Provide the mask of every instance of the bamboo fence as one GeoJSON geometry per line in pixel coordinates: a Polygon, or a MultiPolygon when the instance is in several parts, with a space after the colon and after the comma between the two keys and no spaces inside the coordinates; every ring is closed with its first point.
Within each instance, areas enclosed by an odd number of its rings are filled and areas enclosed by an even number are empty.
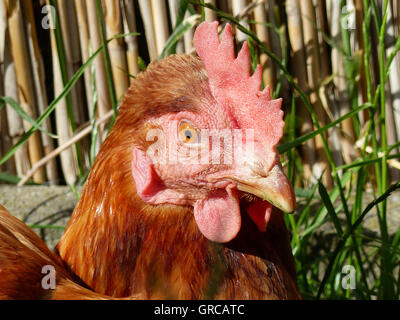
{"type": "MultiPolygon", "coordinates": [[[[113,38],[86,68],[67,95],[58,101],[54,111],[41,124],[42,131],[35,131],[0,167],[2,181],[18,180],[52,184],[76,184],[84,178],[102,141],[106,138],[108,127],[107,123],[125,92],[144,65],[159,58],[178,25],[188,26],[174,47],[177,53],[194,53],[192,41],[194,29],[201,19],[226,21],[209,7],[203,9],[196,1],[166,0],[87,0],[61,1],[0,0],[0,96],[11,98],[34,120],[44,113],[50,102],[59,96],[76,73],[108,39],[113,38]]],[[[375,66],[379,58],[378,46],[379,36],[374,21],[370,23],[368,32],[373,40],[368,70],[364,68],[363,52],[366,50],[362,31],[367,9],[363,0],[256,0],[213,0],[199,1],[213,6],[237,19],[246,28],[252,31],[266,47],[287,69],[300,89],[307,95],[315,115],[313,119],[307,106],[282,72],[282,68],[267,54],[252,44],[257,62],[263,66],[263,81],[278,95],[284,97],[284,111],[289,115],[293,98],[296,114],[296,136],[304,135],[328,124],[366,102],[368,98],[368,86],[375,90],[379,83],[379,71],[375,66]],[[369,72],[373,83],[368,83],[365,72],[369,72]],[[358,67],[356,73],[348,71],[358,67]]],[[[323,144],[327,143],[336,166],[352,163],[359,157],[369,114],[362,110],[356,118],[347,118],[338,125],[308,140],[295,150],[301,162],[301,178],[296,184],[306,186],[322,177],[325,187],[333,186],[328,159],[323,144]]],[[[386,83],[386,136],[388,145],[395,145],[400,139],[400,59],[397,54],[389,70],[389,77],[386,83]]],[[[32,126],[9,102],[0,110],[0,125],[2,136],[0,147],[0,158],[4,157],[32,126]]],[[[385,39],[385,60],[394,52],[400,24],[400,6],[397,1],[389,1],[385,39]]],[[[388,163],[391,180],[399,180],[398,161],[392,158],[388,163]]],[[[236,28],[235,33],[238,46],[250,37],[236,28]]],[[[379,115],[375,113],[378,139],[382,139],[378,121],[379,115]]],[[[378,1],[378,11],[383,11],[383,2],[378,1]]],[[[391,150],[391,154],[398,154],[398,146],[391,150]]]]}

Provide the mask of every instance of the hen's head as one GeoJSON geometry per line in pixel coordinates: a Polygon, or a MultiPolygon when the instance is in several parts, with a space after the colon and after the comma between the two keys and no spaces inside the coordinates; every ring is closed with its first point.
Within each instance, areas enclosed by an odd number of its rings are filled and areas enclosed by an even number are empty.
{"type": "Polygon", "coordinates": [[[294,211],[295,199],[291,185],[282,171],[276,147],[283,133],[284,126],[281,99],[271,100],[269,86],[260,92],[261,66],[250,76],[249,52],[246,42],[235,59],[233,40],[230,26],[226,25],[220,40],[217,32],[218,23],[201,23],[194,34],[194,44],[199,57],[183,55],[176,55],[152,64],[139,76],[129,90],[121,106],[113,132],[130,132],[133,142],[131,170],[138,194],[143,201],[150,204],[172,204],[193,206],[194,217],[202,234],[211,241],[228,242],[236,236],[241,226],[241,214],[249,214],[260,230],[265,230],[274,206],[286,212],[294,211]]]}

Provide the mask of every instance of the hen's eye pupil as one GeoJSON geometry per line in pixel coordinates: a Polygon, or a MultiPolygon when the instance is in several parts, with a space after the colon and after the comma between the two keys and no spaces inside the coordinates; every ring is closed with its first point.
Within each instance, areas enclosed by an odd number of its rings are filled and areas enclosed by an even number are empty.
{"type": "Polygon", "coordinates": [[[199,142],[198,135],[196,128],[192,125],[186,122],[182,122],[179,126],[178,133],[180,141],[186,144],[198,143],[199,142]]]}
{"type": "Polygon", "coordinates": [[[185,131],[185,136],[187,141],[191,139],[192,137],[192,133],[188,130],[185,131]]]}

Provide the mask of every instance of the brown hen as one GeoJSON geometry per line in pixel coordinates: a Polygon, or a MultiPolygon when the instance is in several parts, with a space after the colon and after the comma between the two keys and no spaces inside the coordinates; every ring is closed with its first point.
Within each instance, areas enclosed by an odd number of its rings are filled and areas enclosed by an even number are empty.
{"type": "Polygon", "coordinates": [[[120,106],[117,119],[108,137],[101,148],[86,183],[80,200],[56,249],[56,254],[51,253],[34,233],[3,211],[0,216],[0,274],[6,274],[0,281],[0,298],[24,298],[24,286],[36,287],[28,298],[86,298],[195,299],[300,299],[289,239],[281,210],[292,212],[295,205],[293,190],[282,171],[276,150],[283,128],[281,100],[271,100],[268,87],[260,92],[261,72],[259,66],[250,77],[248,49],[246,43],[235,60],[231,31],[228,24],[219,41],[216,23],[203,23],[197,29],[194,42],[199,56],[175,55],[150,64],[145,72],[139,75],[127,92],[120,106]],[[45,290],[40,287],[41,269],[44,264],[54,265],[57,271],[57,285],[55,290],[45,290]],[[12,288],[9,284],[14,267],[22,270],[12,288]],[[18,225],[17,230],[7,222],[18,225]],[[236,155],[231,160],[230,151],[236,155]],[[201,160],[206,154],[208,161],[201,160]]]}

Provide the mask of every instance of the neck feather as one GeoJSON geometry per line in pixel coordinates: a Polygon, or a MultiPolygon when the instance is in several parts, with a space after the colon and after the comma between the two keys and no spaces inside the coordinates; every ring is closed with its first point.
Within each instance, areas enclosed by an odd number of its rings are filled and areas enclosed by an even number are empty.
{"type": "Polygon", "coordinates": [[[101,149],[83,190],[81,198],[71,217],[65,232],[56,249],[68,267],[87,285],[97,292],[114,296],[125,296],[140,292],[148,292],[158,277],[181,278],[181,272],[201,272],[205,275],[207,268],[207,259],[199,259],[201,263],[189,268],[185,265],[185,270],[177,268],[172,269],[172,261],[187,261],[186,252],[196,252],[200,255],[208,255],[209,244],[199,232],[193,218],[193,211],[191,207],[168,205],[151,206],[145,203],[138,197],[131,171],[131,145],[109,145],[113,139],[107,139],[101,149]]]}

